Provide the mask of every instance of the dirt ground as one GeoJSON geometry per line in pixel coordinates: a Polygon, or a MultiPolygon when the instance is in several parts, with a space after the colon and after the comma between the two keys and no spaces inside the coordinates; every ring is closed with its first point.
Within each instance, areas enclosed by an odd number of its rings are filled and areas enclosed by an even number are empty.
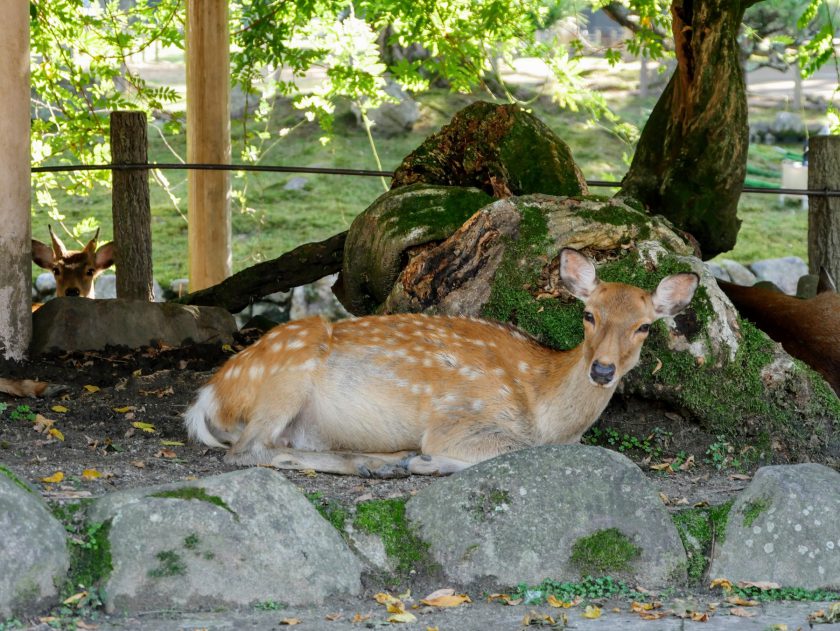
{"type": "MultiPolygon", "coordinates": [[[[0,462],[31,483],[49,501],[72,501],[99,496],[115,490],[203,477],[235,469],[222,461],[223,451],[189,444],[180,417],[198,389],[227,357],[257,339],[259,332],[253,330],[240,333],[232,349],[211,345],[174,349],[150,348],[132,351],[114,349],[102,352],[62,354],[20,364],[0,363],[0,376],[42,380],[67,386],[65,393],[46,399],[15,399],[0,393],[0,448],[0,462]],[[56,482],[55,473],[63,473],[63,479],[56,482]]],[[[626,452],[637,461],[673,509],[703,503],[720,504],[746,486],[748,477],[729,468],[719,471],[703,462],[705,452],[713,439],[674,413],[649,402],[627,401],[617,396],[597,427],[602,429],[601,442],[605,441],[604,427],[616,426],[625,434],[642,438],[653,436],[661,452],[648,462],[645,453],[637,449],[626,452]],[[649,468],[681,451],[694,456],[685,471],[665,472],[649,468]]],[[[320,492],[323,498],[351,506],[360,501],[409,495],[433,482],[434,478],[415,476],[394,481],[288,471],[285,475],[305,492],[320,492]]]]}

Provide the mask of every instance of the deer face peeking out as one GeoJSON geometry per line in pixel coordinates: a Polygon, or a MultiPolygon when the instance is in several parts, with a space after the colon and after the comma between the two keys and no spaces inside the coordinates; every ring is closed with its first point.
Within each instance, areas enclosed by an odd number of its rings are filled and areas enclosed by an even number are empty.
{"type": "Polygon", "coordinates": [[[201,391],[184,418],[190,437],[210,446],[228,448],[227,462],[385,477],[408,474],[447,474],[512,450],[538,445],[573,443],[598,419],[623,375],[636,365],[652,321],[679,313],[689,304],[698,284],[697,274],[685,273],[665,277],[653,293],[626,284],[599,282],[593,262],[575,250],[565,249],[560,254],[560,275],[570,292],[585,303],[583,343],[568,351],[550,350],[508,325],[468,318],[410,314],[366,317],[330,323],[316,317],[275,327],[252,346],[229,360],[201,391]]]}
{"type": "Polygon", "coordinates": [[[96,249],[99,229],[82,251],[67,250],[62,242],[53,232],[50,225],[49,230],[52,243],[52,247],[32,238],[32,257],[34,262],[41,267],[52,271],[56,281],[56,296],[77,296],[95,299],[94,280],[99,274],[114,263],[114,242],[109,242],[96,249]]]}

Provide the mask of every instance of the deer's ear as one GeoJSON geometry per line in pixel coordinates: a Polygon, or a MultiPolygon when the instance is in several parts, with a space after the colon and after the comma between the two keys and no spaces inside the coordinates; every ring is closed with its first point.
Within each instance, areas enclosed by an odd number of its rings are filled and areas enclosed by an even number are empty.
{"type": "Polygon", "coordinates": [[[586,302],[599,284],[594,266],[588,257],[571,248],[564,248],[560,254],[560,276],[569,291],[576,297],[586,302]]]}
{"type": "Polygon", "coordinates": [[[39,266],[46,269],[52,269],[55,258],[52,248],[38,240],[32,239],[31,241],[32,253],[32,260],[39,266]]]}
{"type": "Polygon", "coordinates": [[[62,258],[66,255],[67,251],[62,241],[56,236],[49,224],[48,228],[51,238],[54,256],[56,258],[62,258]]]}
{"type": "Polygon", "coordinates": [[[108,242],[100,247],[96,252],[95,264],[96,270],[104,270],[114,264],[115,247],[113,242],[108,242]]]}
{"type": "Polygon", "coordinates": [[[652,297],[654,307],[657,318],[676,315],[686,308],[691,301],[699,283],[699,276],[694,273],[681,273],[666,277],[660,282],[652,297]]]}

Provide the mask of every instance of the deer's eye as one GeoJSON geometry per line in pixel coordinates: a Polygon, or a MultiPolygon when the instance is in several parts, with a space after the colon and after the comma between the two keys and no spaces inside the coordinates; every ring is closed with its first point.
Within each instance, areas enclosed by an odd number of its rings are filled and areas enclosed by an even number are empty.
{"type": "Polygon", "coordinates": [[[52,270],[54,276],[59,276],[60,274],[61,273],[59,268],[58,267],[54,267],[52,270]]]}
{"type": "Polygon", "coordinates": [[[589,311],[584,311],[584,312],[583,316],[585,321],[590,323],[593,324],[595,323],[595,319],[593,314],[589,311]]]}
{"type": "Polygon", "coordinates": [[[86,274],[89,276],[93,276],[95,271],[94,268],[89,268],[86,270],[86,274]]]}
{"type": "Polygon", "coordinates": [[[638,327],[637,332],[642,333],[648,333],[651,325],[649,323],[645,323],[638,327]]]}

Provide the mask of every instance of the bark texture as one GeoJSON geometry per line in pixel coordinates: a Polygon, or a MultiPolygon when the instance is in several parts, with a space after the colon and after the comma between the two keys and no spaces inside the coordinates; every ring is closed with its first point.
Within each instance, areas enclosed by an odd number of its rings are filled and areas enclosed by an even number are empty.
{"type": "Polygon", "coordinates": [[[740,223],[735,213],[745,174],[748,143],[747,105],[744,79],[736,40],[744,11],[752,3],[726,0],[675,0],[672,4],[673,30],[678,66],[644,128],[632,163],[618,195],[636,197],[654,213],[664,215],[678,227],[692,234],[700,244],[704,258],[708,259],[734,246],[740,223]]]}
{"type": "MultiPolygon", "coordinates": [[[[814,274],[819,274],[821,268],[825,269],[831,276],[835,283],[840,283],[840,197],[825,197],[811,196],[809,200],[809,219],[808,242],[809,270],[814,274]]],[[[818,136],[811,139],[809,145],[808,188],[812,190],[840,190],[840,136],[818,136]]]]}
{"type": "MultiPolygon", "coordinates": [[[[117,296],[121,298],[154,301],[150,196],[148,170],[119,171],[115,169],[112,173],[112,209],[116,267],[119,272],[116,279],[117,296]]],[[[110,123],[110,138],[113,164],[139,164],[147,162],[147,126],[146,115],[142,112],[120,112],[111,112],[110,123]]]]}

